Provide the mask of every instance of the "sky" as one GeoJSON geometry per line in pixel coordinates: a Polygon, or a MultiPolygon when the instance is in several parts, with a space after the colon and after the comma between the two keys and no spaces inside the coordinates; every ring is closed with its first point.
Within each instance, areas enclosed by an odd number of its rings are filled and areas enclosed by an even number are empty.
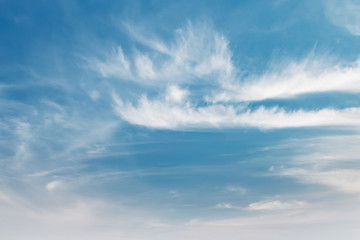
{"type": "Polygon", "coordinates": [[[93,240],[98,239],[115,240],[192,240],[245,239],[260,240],[341,239],[356,240],[360,238],[360,64],[360,0],[306,0],[174,1],[152,0],[95,1],[65,0],[43,1],[0,0],[0,238],[11,240],[93,240]]]}

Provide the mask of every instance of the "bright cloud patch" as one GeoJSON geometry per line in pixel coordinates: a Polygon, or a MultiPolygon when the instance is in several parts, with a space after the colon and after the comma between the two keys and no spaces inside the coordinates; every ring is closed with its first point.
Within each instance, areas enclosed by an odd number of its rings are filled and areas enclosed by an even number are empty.
{"type": "Polygon", "coordinates": [[[276,70],[270,71],[264,75],[260,76],[251,76],[241,82],[233,82],[225,87],[221,92],[207,98],[211,102],[231,101],[253,101],[277,98],[290,98],[302,94],[337,91],[355,93],[360,92],[360,61],[348,66],[326,65],[326,59],[313,60],[307,58],[304,62],[287,64],[280,70],[276,70]]]}
{"type": "Polygon", "coordinates": [[[272,128],[304,127],[319,126],[359,126],[360,108],[350,108],[341,110],[329,109],[324,109],[316,111],[305,111],[303,110],[289,111],[276,107],[267,109],[263,107],[253,110],[248,109],[241,105],[239,106],[217,104],[201,107],[197,107],[189,102],[170,102],[162,99],[150,100],[145,96],[140,97],[137,107],[129,103],[125,103],[114,95],[115,105],[116,112],[125,120],[133,124],[154,128],[170,129],[193,128],[241,127],[255,127],[267,129],[272,128]]]}
{"type": "Polygon", "coordinates": [[[300,201],[296,201],[296,200],[284,202],[282,201],[276,200],[274,201],[265,201],[257,202],[249,204],[248,209],[249,210],[277,210],[294,209],[306,207],[307,203],[300,201]]]}
{"type": "Polygon", "coordinates": [[[54,189],[59,187],[60,185],[61,187],[61,182],[57,181],[53,181],[51,182],[46,185],[46,189],[50,191],[54,190],[54,189]]]}
{"type": "Polygon", "coordinates": [[[358,126],[360,113],[358,106],[350,106],[342,109],[317,107],[316,110],[293,109],[278,107],[248,107],[248,102],[270,99],[283,99],[292,98],[301,94],[315,94],[321,92],[334,92],[355,93],[360,92],[360,72],[359,61],[349,65],[330,64],[323,58],[312,56],[302,61],[278,65],[277,70],[271,69],[259,76],[242,74],[241,67],[236,68],[232,58],[232,53],[225,37],[206,24],[193,24],[189,22],[184,28],[176,30],[172,41],[164,41],[159,38],[133,26],[126,25],[128,32],[135,40],[139,48],[134,50],[133,56],[125,56],[121,46],[104,61],[91,61],[93,68],[105,77],[113,77],[123,80],[131,80],[142,87],[143,93],[137,96],[137,101],[127,99],[113,93],[115,111],[123,119],[132,124],[162,129],[211,128],[236,127],[254,127],[266,129],[280,128],[324,126],[358,126]],[[140,46],[147,50],[140,51],[140,46]],[[155,88],[157,95],[153,96],[155,88]]]}

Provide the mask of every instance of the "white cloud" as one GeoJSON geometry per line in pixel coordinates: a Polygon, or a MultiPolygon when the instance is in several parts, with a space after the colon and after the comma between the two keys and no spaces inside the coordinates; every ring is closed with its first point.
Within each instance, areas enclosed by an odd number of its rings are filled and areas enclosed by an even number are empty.
{"type": "Polygon", "coordinates": [[[310,164],[313,166],[331,166],[332,164],[336,164],[348,162],[355,162],[359,160],[359,154],[360,136],[355,134],[349,135],[326,136],[310,138],[294,140],[287,143],[287,147],[297,148],[299,151],[301,148],[301,153],[293,157],[294,162],[298,163],[306,164],[310,164]],[[299,150],[299,145],[301,147],[299,150]]]}
{"type": "Polygon", "coordinates": [[[242,127],[256,127],[265,129],[295,127],[332,126],[359,126],[359,120],[360,112],[359,108],[350,106],[344,109],[321,108],[316,110],[286,110],[278,107],[250,109],[246,109],[247,102],[276,98],[290,98],[301,94],[338,91],[349,93],[360,93],[360,61],[345,66],[341,64],[330,64],[329,57],[319,57],[311,55],[303,61],[297,62],[273,64],[279,66],[259,76],[240,74],[240,69],[236,69],[232,61],[232,54],[227,40],[206,23],[193,24],[189,22],[186,26],[175,31],[174,38],[166,41],[132,25],[126,24],[128,32],[136,43],[133,56],[126,56],[120,48],[106,59],[102,61],[97,60],[92,62],[93,68],[105,77],[111,76],[124,80],[131,80],[141,85],[144,92],[138,99],[138,103],[129,102],[124,98],[114,97],[116,113],[128,123],[154,128],[167,129],[242,127]],[[166,89],[164,93],[151,99],[147,98],[147,88],[150,84],[149,95],[154,95],[154,87],[160,92],[166,89]]]}
{"type": "Polygon", "coordinates": [[[320,185],[324,186],[332,191],[356,195],[360,195],[360,170],[357,165],[360,153],[359,149],[360,137],[358,134],[351,134],[349,135],[325,136],[301,139],[296,139],[288,141],[283,145],[279,145],[277,149],[281,149],[286,152],[291,161],[291,167],[276,167],[272,166],[269,170],[272,174],[290,177],[296,179],[300,182],[305,184],[320,185]]]}
{"type": "Polygon", "coordinates": [[[6,141],[2,146],[6,148],[12,154],[3,156],[3,161],[8,160],[9,165],[14,169],[21,169],[26,161],[28,161],[33,158],[34,153],[31,148],[31,144],[33,140],[34,135],[33,134],[33,128],[31,124],[25,119],[10,119],[8,120],[0,121],[0,131],[4,134],[6,141]]]}
{"type": "Polygon", "coordinates": [[[92,90],[89,94],[90,98],[94,101],[98,100],[100,97],[100,95],[98,91],[94,90],[92,90]]]}
{"type": "MultiPolygon", "coordinates": [[[[0,130],[6,139],[5,150],[2,155],[2,159],[5,163],[3,171],[9,171],[15,176],[20,179],[33,174],[39,176],[45,176],[52,173],[46,171],[49,169],[65,169],[71,165],[75,166],[71,160],[78,160],[90,157],[87,151],[102,148],[105,141],[111,141],[111,137],[114,128],[118,126],[118,121],[109,110],[108,116],[104,111],[97,115],[87,109],[74,107],[71,103],[67,105],[45,100],[41,100],[36,106],[36,110],[32,110],[31,105],[23,104],[16,109],[17,115],[12,118],[4,118],[0,120],[0,130]]],[[[104,151],[96,153],[96,156],[108,154],[104,151]]],[[[87,101],[92,102],[91,100],[84,95],[87,101]]],[[[100,113],[97,109],[95,113],[100,113]]]]}
{"type": "Polygon", "coordinates": [[[226,190],[229,192],[235,192],[241,194],[246,194],[247,190],[245,188],[238,186],[236,186],[230,185],[226,187],[226,190]]]}
{"type": "Polygon", "coordinates": [[[123,48],[119,47],[116,49],[114,49],[112,53],[108,55],[106,60],[105,61],[93,60],[88,60],[90,63],[91,67],[95,69],[100,72],[103,77],[111,77],[132,78],[132,75],[130,67],[130,63],[129,61],[124,54],[122,49],[123,48]]]}
{"type": "Polygon", "coordinates": [[[167,129],[200,128],[239,127],[255,127],[267,129],[276,128],[301,127],[322,126],[359,126],[360,108],[348,108],[340,110],[330,109],[323,109],[315,111],[296,110],[290,111],[275,107],[269,108],[260,107],[252,111],[241,106],[218,104],[197,107],[186,101],[180,103],[176,102],[170,102],[165,99],[161,99],[149,100],[146,96],[142,96],[139,100],[138,105],[134,106],[130,103],[125,103],[117,96],[113,95],[114,100],[116,105],[114,106],[117,113],[125,120],[133,124],[154,128],[167,129]]]}
{"type": "Polygon", "coordinates": [[[175,85],[172,85],[168,87],[166,92],[165,99],[166,102],[171,102],[180,103],[184,101],[185,100],[189,93],[187,90],[182,89],[175,85]]]}
{"type": "Polygon", "coordinates": [[[219,204],[215,205],[215,208],[224,209],[241,209],[241,207],[232,205],[231,203],[217,203],[219,204]]]}
{"type": "Polygon", "coordinates": [[[169,41],[160,40],[145,31],[131,25],[126,25],[129,33],[137,43],[148,48],[142,52],[136,49],[133,57],[129,56],[126,57],[120,47],[116,52],[103,61],[91,61],[93,69],[101,73],[104,77],[113,76],[122,79],[135,81],[143,85],[176,84],[189,84],[197,81],[204,85],[217,87],[217,89],[202,97],[208,102],[229,102],[254,101],[275,98],[288,98],[301,94],[336,91],[356,93],[360,91],[360,61],[346,65],[330,63],[331,56],[325,56],[321,57],[311,54],[305,59],[301,61],[285,61],[274,64],[274,68],[261,75],[241,75],[242,70],[235,67],[232,61],[232,53],[226,38],[205,23],[199,24],[189,23],[183,28],[176,30],[174,39],[169,41]]]}
{"type": "Polygon", "coordinates": [[[58,168],[44,171],[32,173],[33,174],[29,174],[26,176],[33,177],[41,177],[50,175],[56,173],[63,172],[76,169],[79,167],[60,167],[62,168],[58,168]]]}
{"type": "Polygon", "coordinates": [[[303,208],[307,206],[308,205],[306,202],[293,200],[291,201],[287,201],[285,202],[277,200],[273,201],[264,200],[264,201],[257,202],[249,204],[248,208],[246,209],[251,210],[279,210],[294,209],[303,208]]]}
{"type": "Polygon", "coordinates": [[[333,24],[343,27],[353,35],[360,35],[360,18],[359,14],[360,10],[360,4],[358,0],[330,0],[324,1],[325,5],[326,13],[333,24]]]}
{"type": "Polygon", "coordinates": [[[206,78],[206,81],[223,81],[230,78],[233,74],[234,68],[231,59],[231,52],[228,47],[228,41],[220,34],[215,31],[207,24],[193,24],[190,21],[186,26],[175,31],[174,38],[165,42],[149,34],[145,31],[129,24],[125,24],[129,33],[142,48],[147,48],[147,52],[141,52],[137,49],[135,49],[133,56],[125,56],[120,46],[115,53],[108,55],[106,60],[89,60],[91,68],[99,72],[103,77],[117,77],[120,79],[131,80],[146,85],[153,85],[173,83],[187,83],[192,82],[198,78],[206,78]]]}
{"type": "Polygon", "coordinates": [[[135,65],[137,69],[139,77],[145,79],[153,79],[156,77],[156,73],[154,71],[153,67],[153,63],[151,59],[147,56],[140,53],[139,52],[135,59],[135,65]]]}
{"type": "Polygon", "coordinates": [[[57,188],[63,184],[59,181],[51,181],[53,182],[48,182],[50,183],[46,184],[46,189],[50,191],[55,190],[53,189],[57,188]]]}
{"type": "Polygon", "coordinates": [[[325,92],[337,91],[344,92],[356,93],[360,92],[360,62],[358,61],[348,66],[341,66],[332,64],[328,65],[325,58],[311,56],[301,62],[294,62],[290,64],[283,64],[279,70],[272,70],[260,76],[250,76],[240,82],[239,81],[227,82],[227,84],[221,86],[225,89],[217,91],[214,95],[207,96],[206,99],[211,102],[230,101],[253,101],[276,98],[289,98],[301,94],[325,92]]]}
{"type": "Polygon", "coordinates": [[[360,170],[356,169],[343,169],[321,170],[311,170],[300,168],[293,168],[291,169],[286,169],[280,170],[279,174],[284,176],[288,176],[293,177],[304,183],[313,184],[324,185],[338,191],[346,193],[360,195],[360,170]]]}

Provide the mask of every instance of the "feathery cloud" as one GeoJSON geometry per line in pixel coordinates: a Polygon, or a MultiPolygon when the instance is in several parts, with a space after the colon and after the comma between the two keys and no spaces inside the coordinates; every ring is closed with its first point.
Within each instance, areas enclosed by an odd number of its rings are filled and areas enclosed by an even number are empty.
{"type": "Polygon", "coordinates": [[[264,200],[265,201],[256,202],[249,204],[248,208],[246,209],[251,210],[279,210],[294,209],[303,208],[307,206],[307,204],[306,202],[294,200],[290,201],[285,201],[285,202],[277,200],[272,201],[264,200]]]}
{"type": "Polygon", "coordinates": [[[325,5],[326,13],[332,23],[339,26],[344,28],[352,34],[359,36],[360,34],[360,18],[359,14],[360,9],[360,5],[359,1],[355,0],[332,0],[328,1],[325,1],[325,5]]]}
{"type": "Polygon", "coordinates": [[[327,126],[359,126],[360,108],[348,108],[339,110],[335,109],[323,109],[311,111],[299,110],[288,111],[277,107],[270,108],[260,107],[254,110],[251,110],[241,105],[234,105],[216,104],[205,106],[196,106],[188,101],[176,102],[171,102],[164,99],[158,99],[150,100],[144,95],[140,98],[137,107],[128,102],[124,103],[115,93],[113,96],[115,103],[114,107],[117,114],[123,119],[133,124],[152,128],[167,129],[206,128],[241,127],[254,127],[266,129],[300,127],[327,126]]]}

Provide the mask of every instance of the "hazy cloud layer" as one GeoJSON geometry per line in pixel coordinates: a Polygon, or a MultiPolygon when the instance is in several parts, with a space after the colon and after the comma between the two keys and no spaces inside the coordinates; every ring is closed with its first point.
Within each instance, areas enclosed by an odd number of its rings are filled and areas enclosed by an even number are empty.
{"type": "Polygon", "coordinates": [[[346,0],[342,1],[338,0],[331,0],[327,1],[324,1],[325,3],[326,12],[328,16],[332,23],[339,26],[344,28],[352,34],[359,36],[360,34],[360,18],[358,13],[360,10],[360,5],[359,1],[355,0],[346,0]]]}

